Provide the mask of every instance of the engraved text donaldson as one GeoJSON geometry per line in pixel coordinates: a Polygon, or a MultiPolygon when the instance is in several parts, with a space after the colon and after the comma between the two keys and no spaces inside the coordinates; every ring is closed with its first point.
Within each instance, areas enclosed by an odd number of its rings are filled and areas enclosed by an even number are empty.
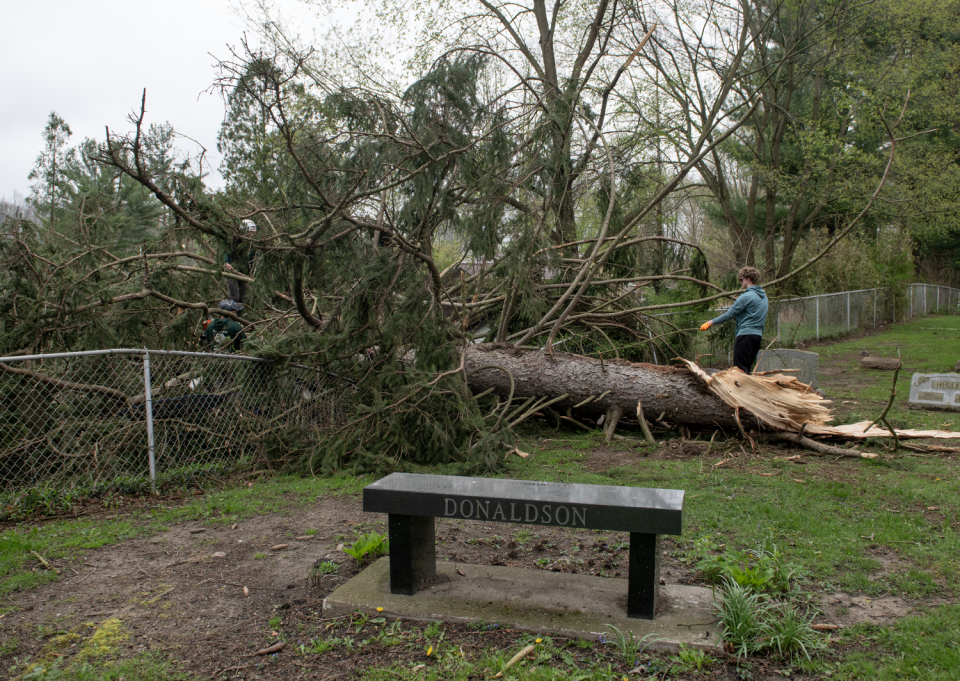
{"type": "Polygon", "coordinates": [[[444,517],[483,520],[577,527],[586,527],[586,507],[555,504],[537,504],[521,502],[504,502],[485,499],[458,499],[444,497],[444,517]]]}

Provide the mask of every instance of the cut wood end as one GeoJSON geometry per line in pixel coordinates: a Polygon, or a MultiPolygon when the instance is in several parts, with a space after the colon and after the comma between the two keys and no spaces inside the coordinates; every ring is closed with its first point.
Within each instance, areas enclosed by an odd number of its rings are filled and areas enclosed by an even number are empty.
{"type": "Polygon", "coordinates": [[[244,586],[242,590],[243,592],[244,597],[248,597],[250,592],[248,587],[244,586]]]}

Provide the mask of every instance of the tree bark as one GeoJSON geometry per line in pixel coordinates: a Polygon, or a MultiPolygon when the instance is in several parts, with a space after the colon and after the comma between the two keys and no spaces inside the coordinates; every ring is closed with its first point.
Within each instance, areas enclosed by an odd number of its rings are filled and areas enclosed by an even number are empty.
{"type": "MultiPolygon", "coordinates": [[[[509,345],[481,344],[468,347],[464,364],[470,389],[476,394],[492,388],[501,399],[508,399],[513,377],[513,398],[556,397],[567,393],[568,397],[552,405],[554,409],[564,412],[575,407],[578,413],[596,416],[616,408],[626,415],[635,413],[639,402],[648,421],[653,422],[661,416],[670,423],[738,430],[733,409],[725,404],[685,368],[638,364],[622,360],[602,360],[556,351],[553,356],[543,351],[524,351],[509,345]]],[[[739,419],[746,429],[759,429],[761,424],[752,414],[741,410],[739,419]]]]}

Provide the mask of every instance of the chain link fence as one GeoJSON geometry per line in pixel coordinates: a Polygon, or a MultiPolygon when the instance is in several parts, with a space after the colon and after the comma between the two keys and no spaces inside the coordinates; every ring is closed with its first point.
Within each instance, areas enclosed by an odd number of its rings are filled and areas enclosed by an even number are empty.
{"type": "MultiPolygon", "coordinates": [[[[960,289],[924,284],[911,284],[906,287],[905,295],[898,297],[889,289],[883,288],[833,293],[807,297],[771,300],[764,335],[764,344],[776,340],[772,347],[793,347],[802,343],[840,336],[859,329],[874,328],[882,324],[926,314],[960,314],[960,289]]],[[[734,323],[717,327],[709,334],[691,334],[708,316],[717,317],[728,307],[714,309],[706,315],[683,312],[655,315],[650,318],[646,329],[651,339],[659,342],[661,355],[667,349],[672,356],[707,357],[700,362],[703,366],[729,367],[734,339],[734,323]],[[691,347],[679,346],[684,342],[681,330],[685,330],[691,347]]],[[[653,358],[656,363],[667,364],[669,359],[660,357],[653,349],[653,358]]]]}
{"type": "Polygon", "coordinates": [[[272,458],[283,458],[284,435],[294,430],[309,441],[318,441],[325,430],[346,422],[344,395],[350,386],[315,369],[294,365],[279,366],[267,361],[237,355],[133,350],[105,350],[101,351],[0,358],[0,509],[9,508],[17,495],[55,489],[61,494],[91,495],[110,489],[133,491],[163,484],[184,484],[272,458]]]}

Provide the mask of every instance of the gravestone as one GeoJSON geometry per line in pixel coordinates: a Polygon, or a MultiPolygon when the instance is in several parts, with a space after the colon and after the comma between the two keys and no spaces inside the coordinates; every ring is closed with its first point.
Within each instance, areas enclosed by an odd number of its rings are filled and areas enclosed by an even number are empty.
{"type": "Polygon", "coordinates": [[[758,358],[758,362],[754,370],[758,372],[769,371],[776,371],[784,369],[799,369],[798,373],[792,374],[802,382],[816,388],[819,365],[819,353],[789,349],[771,349],[763,350],[758,358]]]}
{"type": "Polygon", "coordinates": [[[934,374],[923,374],[919,373],[913,375],[911,382],[909,401],[911,405],[926,407],[937,407],[943,409],[960,409],[960,374],[956,373],[934,374]]]}

